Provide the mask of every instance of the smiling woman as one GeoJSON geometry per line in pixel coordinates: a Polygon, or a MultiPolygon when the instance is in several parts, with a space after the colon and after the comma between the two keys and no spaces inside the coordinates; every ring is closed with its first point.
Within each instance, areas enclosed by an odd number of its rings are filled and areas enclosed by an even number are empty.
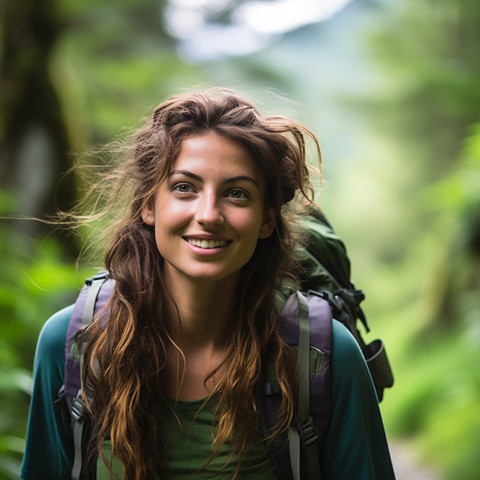
{"type": "MultiPolygon", "coordinates": [[[[142,217],[146,224],[154,226],[157,247],[165,262],[164,272],[172,286],[172,292],[185,291],[187,282],[190,288],[201,288],[204,292],[208,286],[215,291],[228,288],[227,284],[237,281],[238,273],[253,255],[258,239],[265,239],[272,233],[275,223],[273,211],[264,207],[264,182],[262,174],[245,148],[215,133],[211,132],[189,137],[183,141],[178,155],[166,180],[162,182],[154,198],[142,209],[142,217]]],[[[178,304],[184,304],[183,300],[179,299],[178,304]]]]}
{"type": "MultiPolygon", "coordinates": [[[[292,478],[293,472],[280,467],[274,458],[285,454],[282,439],[292,423],[296,409],[297,356],[283,338],[275,296],[285,279],[295,283],[298,268],[294,260],[295,216],[314,204],[309,167],[306,163],[306,140],[310,138],[319,156],[319,147],[311,131],[289,118],[264,116],[248,101],[230,90],[215,89],[172,97],[160,105],[136,135],[128,157],[119,159],[109,174],[102,176],[94,186],[95,205],[103,205],[103,213],[119,212],[113,219],[104,265],[115,285],[107,304],[74,338],[72,349],[66,348],[68,357],[79,357],[83,388],[73,404],[84,403],[86,410],[80,420],[89,426],[80,456],[66,426],[53,406],[52,393],[59,390],[64,380],[63,368],[67,326],[75,314],[70,306],[55,315],[45,324],[36,349],[35,379],[22,475],[23,479],[112,478],[132,479],[237,478],[259,479],[292,478]],[[279,397],[278,409],[269,419],[269,428],[263,426],[262,380],[273,374],[279,397]]],[[[336,401],[330,421],[331,427],[315,452],[326,479],[393,479],[377,401],[368,372],[352,336],[333,325],[332,385],[336,401]]],[[[74,408],[62,397],[55,403],[61,408],[74,408]]]]}

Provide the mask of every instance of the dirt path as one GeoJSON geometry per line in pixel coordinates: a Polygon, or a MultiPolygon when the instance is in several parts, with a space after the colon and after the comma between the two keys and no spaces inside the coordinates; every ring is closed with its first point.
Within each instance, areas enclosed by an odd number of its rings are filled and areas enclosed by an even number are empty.
{"type": "Polygon", "coordinates": [[[389,445],[393,464],[396,476],[396,480],[441,480],[440,475],[431,467],[423,465],[416,459],[412,446],[405,442],[395,440],[393,441],[389,441],[389,445]]]}

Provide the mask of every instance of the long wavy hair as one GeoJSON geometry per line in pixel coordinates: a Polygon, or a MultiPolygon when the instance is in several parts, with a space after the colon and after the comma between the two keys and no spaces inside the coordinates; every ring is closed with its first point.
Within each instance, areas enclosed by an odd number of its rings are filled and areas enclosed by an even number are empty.
{"type": "Polygon", "coordinates": [[[256,391],[267,356],[273,360],[282,400],[272,437],[288,428],[294,412],[296,367],[295,357],[278,332],[275,294],[282,278],[296,276],[292,253],[294,244],[289,218],[298,206],[314,201],[306,155],[306,140],[312,141],[320,164],[320,151],[314,135],[299,123],[281,116],[262,116],[252,103],[230,90],[211,89],[174,96],[158,106],[146,123],[136,134],[126,157],[116,162],[116,166],[97,183],[106,199],[101,206],[104,212],[123,210],[122,214],[115,219],[105,255],[106,268],[116,282],[106,321],[96,321],[89,327],[82,380],[94,393],[93,398],[83,395],[88,411],[94,422],[93,451],[99,452],[111,472],[111,459],[106,458],[102,449],[103,440],[110,437],[113,454],[121,461],[125,479],[160,479],[161,465],[158,459],[158,422],[166,405],[166,394],[161,379],[167,360],[167,352],[174,344],[169,327],[167,307],[170,297],[162,274],[164,261],[156,246],[153,227],[143,223],[141,211],[152,200],[160,185],[168,175],[185,138],[211,131],[241,145],[248,151],[265,179],[265,207],[274,211],[276,223],[272,236],[259,241],[253,256],[241,270],[236,306],[237,318],[222,366],[223,373],[212,391],[218,398],[214,444],[216,454],[227,439],[231,442],[231,455],[237,455],[238,463],[255,438],[254,419],[257,412],[256,391]]]}

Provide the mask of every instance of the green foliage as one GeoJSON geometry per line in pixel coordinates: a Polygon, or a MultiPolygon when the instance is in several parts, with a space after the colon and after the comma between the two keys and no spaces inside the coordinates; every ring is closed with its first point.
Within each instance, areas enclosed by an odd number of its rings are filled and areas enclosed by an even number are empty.
{"type": "MultiPolygon", "coordinates": [[[[389,396],[383,407],[392,434],[415,437],[418,450],[437,465],[445,479],[473,480],[479,477],[480,467],[478,448],[480,441],[480,418],[477,413],[480,402],[480,373],[478,369],[480,338],[480,251],[479,247],[480,229],[479,215],[480,197],[478,186],[480,178],[480,124],[470,127],[471,135],[465,140],[463,151],[451,172],[425,191],[425,206],[436,220],[432,228],[424,233],[422,242],[428,247],[423,250],[422,268],[428,273],[423,278],[426,286],[414,302],[415,308],[393,316],[385,314],[384,321],[392,326],[387,329],[387,344],[397,345],[391,352],[396,376],[395,395],[389,396]]],[[[416,257],[412,256],[413,264],[418,265],[416,257]]]]}
{"type": "Polygon", "coordinates": [[[69,0],[62,0],[59,4],[65,24],[63,35],[59,40],[51,66],[52,75],[61,97],[76,147],[82,139],[86,144],[106,143],[119,134],[124,128],[136,125],[142,116],[149,114],[154,107],[178,89],[205,82],[205,77],[200,69],[186,65],[176,55],[174,42],[162,27],[162,10],[164,2],[148,0],[124,0],[112,3],[105,0],[80,2],[69,0]],[[79,124],[79,114],[87,126],[79,124]],[[78,129],[85,130],[79,139],[78,129]]]}
{"type": "MultiPolygon", "coordinates": [[[[34,239],[19,233],[11,222],[5,222],[0,225],[0,253],[2,260],[0,264],[0,331],[0,478],[18,478],[21,457],[23,452],[28,408],[32,382],[31,371],[36,340],[43,324],[51,314],[67,305],[72,303],[86,275],[86,271],[77,271],[71,263],[62,260],[62,247],[54,238],[34,239]]],[[[1,196],[9,197],[3,191],[1,196]]]]}
{"type": "Polygon", "coordinates": [[[474,480],[480,470],[480,460],[478,456],[478,446],[480,439],[480,422],[478,416],[478,405],[480,401],[480,376],[478,370],[478,352],[479,334],[477,325],[476,333],[468,329],[452,329],[433,341],[412,342],[407,350],[399,357],[394,358],[396,381],[396,392],[389,396],[382,408],[392,434],[416,438],[415,443],[418,451],[435,463],[446,479],[474,480]]]}
{"type": "Polygon", "coordinates": [[[466,134],[466,126],[478,121],[478,106],[480,102],[480,59],[477,46],[480,40],[480,10],[475,0],[461,0],[454,2],[447,0],[406,0],[402,2],[396,2],[384,19],[383,25],[372,37],[372,46],[390,85],[394,86],[382,100],[376,97],[376,104],[381,122],[378,127],[388,129],[388,134],[404,138],[404,147],[414,142],[416,160],[408,163],[413,175],[421,175],[420,179],[438,179],[449,170],[452,160],[458,153],[459,144],[466,134]]]}
{"type": "Polygon", "coordinates": [[[390,4],[383,13],[383,18],[370,42],[388,88],[363,104],[363,112],[373,120],[372,139],[364,142],[370,158],[361,158],[349,172],[351,179],[342,180],[360,201],[351,207],[359,234],[353,242],[353,265],[357,283],[367,291],[367,311],[377,332],[385,340],[396,380],[395,388],[387,392],[382,407],[387,428],[392,436],[405,436],[424,459],[435,464],[442,480],[472,480],[480,477],[480,423],[478,413],[480,402],[480,377],[478,371],[480,356],[480,120],[479,109],[480,58],[477,51],[480,38],[480,4],[474,0],[447,1],[408,0],[390,4]],[[381,148],[382,160],[369,154],[381,148]]]}

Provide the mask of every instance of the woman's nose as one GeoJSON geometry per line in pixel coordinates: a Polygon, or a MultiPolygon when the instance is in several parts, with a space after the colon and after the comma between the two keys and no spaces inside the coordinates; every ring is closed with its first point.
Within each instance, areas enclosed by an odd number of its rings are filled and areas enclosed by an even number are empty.
{"type": "Polygon", "coordinates": [[[219,207],[219,203],[218,199],[216,195],[212,193],[206,193],[201,196],[197,205],[197,209],[195,213],[195,217],[196,221],[200,224],[207,225],[221,225],[224,221],[224,217],[222,212],[219,207]]]}

